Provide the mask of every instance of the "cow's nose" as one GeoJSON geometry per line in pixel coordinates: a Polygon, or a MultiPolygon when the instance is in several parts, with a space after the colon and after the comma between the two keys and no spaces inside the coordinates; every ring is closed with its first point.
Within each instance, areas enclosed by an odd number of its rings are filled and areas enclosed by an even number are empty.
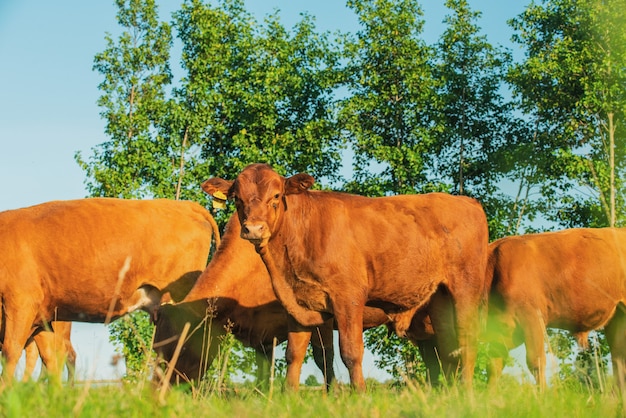
{"type": "Polygon", "coordinates": [[[246,222],[242,227],[242,234],[248,239],[258,239],[263,238],[266,228],[266,224],[263,222],[246,222]]]}

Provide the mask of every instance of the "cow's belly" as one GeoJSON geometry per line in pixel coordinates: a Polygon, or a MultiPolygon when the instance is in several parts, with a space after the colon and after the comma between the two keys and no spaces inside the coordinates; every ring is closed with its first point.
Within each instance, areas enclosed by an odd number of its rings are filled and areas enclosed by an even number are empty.
{"type": "Polygon", "coordinates": [[[440,285],[445,282],[445,272],[438,266],[420,262],[409,263],[405,260],[400,260],[392,265],[386,264],[378,268],[369,270],[367,299],[369,305],[379,307],[389,313],[403,311],[423,306],[427,303],[440,285]]]}
{"type": "Polygon", "coordinates": [[[559,313],[554,312],[548,322],[547,326],[567,330],[573,332],[582,332],[589,331],[601,328],[605,326],[607,322],[611,319],[615,312],[616,304],[612,305],[607,305],[603,306],[591,306],[576,311],[568,310],[559,313]]]}

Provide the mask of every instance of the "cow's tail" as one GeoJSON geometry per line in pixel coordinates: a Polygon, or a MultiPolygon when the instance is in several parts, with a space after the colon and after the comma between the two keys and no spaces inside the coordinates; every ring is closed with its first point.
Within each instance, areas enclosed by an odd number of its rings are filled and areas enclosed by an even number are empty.
{"type": "Polygon", "coordinates": [[[484,283],[484,297],[487,301],[493,288],[497,281],[499,280],[497,276],[496,267],[497,255],[499,251],[499,246],[492,243],[488,248],[487,255],[487,260],[485,272],[484,283]]]}
{"type": "Polygon", "coordinates": [[[492,291],[497,284],[499,279],[497,269],[497,255],[499,251],[499,246],[492,243],[488,246],[487,259],[485,271],[483,293],[481,309],[481,327],[484,333],[485,331],[484,338],[488,337],[489,333],[489,308],[491,303],[494,303],[492,291]]]}
{"type": "Polygon", "coordinates": [[[220,246],[221,240],[219,229],[219,228],[215,220],[212,215],[208,212],[206,212],[206,218],[213,230],[214,237],[215,243],[215,249],[216,249],[220,246]]]}
{"type": "Polygon", "coordinates": [[[493,257],[492,246],[488,244],[486,254],[484,257],[484,275],[482,283],[482,291],[480,296],[479,311],[480,330],[486,330],[487,326],[489,311],[489,307],[492,285],[493,287],[493,277],[495,269],[495,258],[493,257]]]}

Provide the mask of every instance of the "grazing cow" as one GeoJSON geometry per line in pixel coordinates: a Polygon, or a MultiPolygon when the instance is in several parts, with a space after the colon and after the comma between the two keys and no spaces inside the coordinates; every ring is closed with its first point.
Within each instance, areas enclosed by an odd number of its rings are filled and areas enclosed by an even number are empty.
{"type": "Polygon", "coordinates": [[[308,174],[298,174],[288,178],[282,177],[265,164],[254,164],[245,168],[233,182],[215,178],[206,181],[204,187],[211,194],[220,192],[235,201],[242,227],[241,237],[251,241],[267,267],[275,293],[288,312],[304,327],[323,324],[328,315],[333,315],[338,326],[341,357],[348,368],[352,385],[360,390],[365,389],[362,367],[363,345],[363,314],[366,304],[383,309],[387,313],[403,312],[423,307],[440,287],[445,287],[454,305],[456,324],[444,323],[442,316],[430,314],[434,329],[440,340],[455,330],[463,366],[462,374],[467,384],[471,384],[475,362],[479,327],[479,307],[486,299],[484,276],[487,257],[488,234],[486,217],[480,204],[473,199],[439,193],[372,198],[342,193],[308,190],[315,180],[308,174]]]}
{"type": "MultiPolygon", "coordinates": [[[[0,264],[0,292],[4,337],[2,353],[6,360],[3,371],[3,378],[8,381],[13,376],[16,364],[29,336],[52,320],[67,321],[104,322],[138,309],[143,309],[153,314],[160,303],[162,295],[166,293],[174,300],[181,300],[191,287],[207,263],[213,233],[217,234],[215,222],[208,212],[197,203],[167,200],[133,200],[95,198],[69,201],[57,201],[0,213],[0,252],[4,260],[0,264]]],[[[60,374],[48,365],[49,374],[60,374]]]]}
{"type": "MultiPolygon", "coordinates": [[[[239,341],[256,350],[260,370],[268,370],[264,366],[271,357],[274,343],[288,341],[286,355],[288,367],[287,383],[290,388],[297,389],[307,347],[311,339],[315,362],[323,373],[328,384],[334,379],[332,338],[333,324],[332,319],[316,329],[297,328],[293,323],[294,332],[288,333],[289,316],[277,299],[272,288],[267,270],[251,244],[240,237],[241,225],[238,217],[234,214],[227,224],[221,244],[211,261],[183,302],[175,305],[167,304],[160,308],[157,316],[154,347],[160,357],[168,363],[172,360],[179,336],[186,322],[190,323],[192,332],[185,344],[175,366],[170,383],[200,380],[217,354],[219,336],[223,335],[227,327],[239,341]]],[[[363,326],[367,328],[385,323],[388,319],[381,309],[368,309],[363,326]]],[[[256,376],[261,384],[265,383],[262,378],[267,376],[256,376]]]]}
{"type": "MultiPolygon", "coordinates": [[[[546,358],[544,347],[545,327],[553,327],[571,331],[584,344],[588,332],[603,327],[611,352],[614,373],[619,381],[623,381],[626,358],[626,316],[623,305],[626,300],[626,229],[604,228],[600,229],[575,229],[502,238],[491,243],[487,274],[487,280],[492,281],[489,302],[489,340],[500,343],[507,351],[525,342],[527,364],[539,385],[545,386],[545,374],[546,358]]],[[[494,371],[499,374],[501,364],[494,371]]]]}
{"type": "Polygon", "coordinates": [[[38,359],[40,356],[45,367],[51,362],[55,362],[52,368],[57,370],[61,370],[57,363],[59,360],[64,361],[68,371],[68,382],[73,383],[75,373],[76,353],[70,340],[72,324],[71,322],[66,322],[52,321],[50,325],[52,330],[42,330],[30,339],[25,346],[25,365],[23,381],[27,381],[31,379],[38,359]]]}

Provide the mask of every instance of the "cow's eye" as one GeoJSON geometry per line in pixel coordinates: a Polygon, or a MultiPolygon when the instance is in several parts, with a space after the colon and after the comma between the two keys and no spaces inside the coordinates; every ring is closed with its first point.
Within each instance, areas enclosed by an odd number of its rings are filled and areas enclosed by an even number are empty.
{"type": "Polygon", "coordinates": [[[279,199],[280,195],[278,192],[277,194],[275,194],[274,198],[277,199],[279,199]]]}

